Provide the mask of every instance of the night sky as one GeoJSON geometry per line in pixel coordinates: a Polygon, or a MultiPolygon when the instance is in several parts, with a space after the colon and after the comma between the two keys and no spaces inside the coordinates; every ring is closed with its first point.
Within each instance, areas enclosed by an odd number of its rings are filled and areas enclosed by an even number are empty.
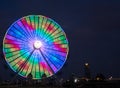
{"type": "Polygon", "coordinates": [[[2,42],[5,34],[9,26],[15,21],[24,16],[29,15],[44,15],[51,18],[61,25],[67,36],[69,43],[69,47],[70,49],[68,57],[66,63],[61,70],[60,69],[59,75],[64,78],[67,78],[73,73],[81,77],[84,75],[84,63],[87,62],[90,64],[90,68],[92,76],[94,78],[97,73],[101,73],[104,74],[106,78],[107,77],[113,76],[114,78],[119,77],[120,77],[120,28],[120,1],[118,0],[2,0],[0,3],[0,37],[1,49],[0,54],[1,52],[0,63],[0,80],[3,79],[9,79],[14,76],[14,73],[9,67],[5,61],[2,54],[2,42]]]}

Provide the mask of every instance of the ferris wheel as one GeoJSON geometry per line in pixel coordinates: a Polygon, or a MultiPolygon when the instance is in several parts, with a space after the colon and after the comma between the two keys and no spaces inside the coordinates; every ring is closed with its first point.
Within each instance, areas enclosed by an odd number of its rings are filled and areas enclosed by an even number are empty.
{"type": "Polygon", "coordinates": [[[68,41],[65,33],[59,24],[58,24],[53,20],[50,18],[40,15],[29,15],[19,19],[10,26],[7,31],[4,37],[3,44],[3,50],[4,56],[6,61],[13,71],[14,71],[23,77],[26,77],[31,73],[33,77],[33,79],[42,79],[42,75],[44,74],[48,77],[52,76],[62,68],[67,58],[68,53],[69,49],[68,45],[68,41]]]}

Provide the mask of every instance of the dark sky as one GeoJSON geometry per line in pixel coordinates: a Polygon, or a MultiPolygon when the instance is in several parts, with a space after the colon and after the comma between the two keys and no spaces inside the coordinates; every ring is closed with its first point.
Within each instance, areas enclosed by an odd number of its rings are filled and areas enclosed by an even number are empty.
{"type": "MultiPolygon", "coordinates": [[[[106,77],[110,77],[111,75],[114,77],[120,77],[120,1],[118,0],[2,0],[0,3],[0,34],[1,52],[2,50],[2,42],[4,35],[11,24],[18,19],[24,16],[29,15],[35,14],[40,15],[44,15],[49,17],[56,21],[64,30],[68,38],[70,51],[69,50],[69,55],[65,65],[64,66],[61,70],[62,74],[62,77],[68,78],[71,74],[71,73],[75,73],[77,75],[83,76],[84,74],[84,70],[83,66],[85,62],[89,62],[90,66],[91,73],[93,77],[98,73],[103,73],[106,77]]],[[[1,54],[0,65],[0,69],[3,71],[0,71],[0,78],[2,79],[6,79],[10,78],[14,74],[11,70],[7,65],[4,59],[1,54]]]]}

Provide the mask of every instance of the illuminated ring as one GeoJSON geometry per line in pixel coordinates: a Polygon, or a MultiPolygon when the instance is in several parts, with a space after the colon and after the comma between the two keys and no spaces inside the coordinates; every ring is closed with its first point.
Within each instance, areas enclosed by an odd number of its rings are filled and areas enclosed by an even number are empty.
{"type": "Polygon", "coordinates": [[[67,56],[69,49],[68,45],[68,41],[66,37],[65,33],[59,25],[53,20],[47,17],[40,15],[28,15],[30,16],[26,16],[18,20],[11,25],[5,35],[3,43],[3,51],[5,58],[5,59],[9,65],[12,69],[14,71],[18,74],[22,76],[22,77],[26,77],[31,73],[33,77],[33,79],[41,79],[43,75],[47,75],[45,76],[49,77],[53,75],[61,69],[65,62],[67,58],[67,56]]]}

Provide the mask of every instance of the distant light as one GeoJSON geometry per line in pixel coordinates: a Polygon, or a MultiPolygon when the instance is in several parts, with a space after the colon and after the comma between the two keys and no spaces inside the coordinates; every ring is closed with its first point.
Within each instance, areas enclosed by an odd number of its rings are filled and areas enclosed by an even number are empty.
{"type": "Polygon", "coordinates": [[[100,80],[99,76],[98,78],[97,76],[96,80],[100,80]]]}
{"type": "Polygon", "coordinates": [[[113,77],[112,76],[108,79],[111,80],[112,80],[113,77]]]}
{"type": "Polygon", "coordinates": [[[68,83],[70,80],[67,80],[68,83]]]}
{"type": "Polygon", "coordinates": [[[86,63],[85,62],[85,66],[88,66],[90,64],[86,63]]]}
{"type": "Polygon", "coordinates": [[[37,49],[41,48],[42,44],[42,42],[40,41],[35,41],[34,44],[34,48],[37,49]]]}
{"type": "Polygon", "coordinates": [[[78,81],[78,79],[76,77],[74,80],[74,83],[77,83],[78,81]]]}

